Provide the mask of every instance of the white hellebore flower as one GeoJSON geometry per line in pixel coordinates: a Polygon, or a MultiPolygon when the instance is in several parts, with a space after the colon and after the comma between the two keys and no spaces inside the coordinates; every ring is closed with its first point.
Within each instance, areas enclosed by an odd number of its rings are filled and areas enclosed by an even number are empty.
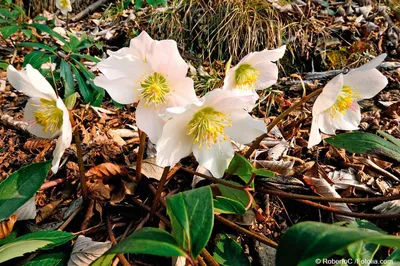
{"type": "Polygon", "coordinates": [[[109,52],[110,57],[98,64],[98,67],[104,75],[95,78],[94,83],[98,86],[102,87],[106,90],[113,100],[122,104],[131,104],[139,101],[136,111],[136,119],[137,125],[142,131],[146,132],[152,142],[155,144],[161,135],[162,129],[165,122],[159,115],[164,113],[166,108],[185,105],[198,101],[194,89],[193,80],[186,77],[188,66],[179,53],[176,42],[172,40],[157,41],[150,38],[146,32],[142,32],[139,36],[131,40],[130,48],[123,48],[116,52],[109,52]]]}
{"type": "Polygon", "coordinates": [[[274,62],[283,57],[286,47],[285,45],[273,50],[265,50],[258,52],[254,52],[249,54],[245,57],[234,67],[227,71],[224,81],[223,89],[232,91],[244,100],[248,101],[248,109],[252,109],[258,98],[257,90],[268,88],[277,82],[278,76],[278,67],[274,62]]]}
{"type": "Polygon", "coordinates": [[[63,15],[66,15],[67,13],[72,11],[71,1],[69,0],[56,0],[56,7],[60,10],[63,15]]]}
{"type": "Polygon", "coordinates": [[[259,136],[266,132],[266,127],[263,121],[254,120],[245,110],[247,103],[236,96],[232,92],[216,89],[206,94],[199,102],[180,108],[172,108],[168,110],[172,118],[166,122],[161,137],[157,143],[157,164],[161,166],[170,166],[178,162],[182,158],[187,156],[192,152],[201,166],[207,169],[216,177],[222,177],[230,162],[234,155],[234,150],[229,139],[230,138],[242,144],[249,143],[259,136]]]}
{"type": "Polygon", "coordinates": [[[388,81],[386,77],[376,69],[384,60],[387,54],[382,54],[366,64],[356,69],[352,70],[347,74],[344,75],[340,74],[327,83],[322,92],[318,97],[313,105],[312,114],[313,117],[308,148],[318,144],[322,141],[319,130],[327,134],[334,135],[336,130],[357,130],[361,120],[361,116],[360,107],[357,102],[364,99],[368,99],[373,97],[377,94],[387,85],[388,81]]]}
{"type": "Polygon", "coordinates": [[[69,113],[62,99],[58,97],[52,87],[44,77],[38,71],[28,64],[25,70],[17,71],[13,66],[9,65],[7,69],[7,76],[10,83],[14,88],[30,97],[24,109],[24,120],[28,122],[27,130],[32,134],[42,138],[53,138],[59,136],[53,154],[52,169],[53,173],[57,173],[61,158],[65,150],[70,146],[72,138],[72,129],[69,117],[69,113]]]}

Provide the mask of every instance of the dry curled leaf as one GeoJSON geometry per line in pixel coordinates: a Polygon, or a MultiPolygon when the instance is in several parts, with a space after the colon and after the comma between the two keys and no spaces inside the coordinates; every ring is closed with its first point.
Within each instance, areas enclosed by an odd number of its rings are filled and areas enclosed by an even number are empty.
{"type": "Polygon", "coordinates": [[[295,162],[293,161],[285,161],[281,160],[277,161],[259,160],[254,161],[260,166],[263,168],[276,172],[283,175],[286,175],[290,172],[293,167],[295,162]]]}
{"type": "Polygon", "coordinates": [[[29,200],[17,210],[14,214],[18,216],[18,221],[28,220],[35,219],[36,215],[36,208],[35,197],[33,197],[29,200]]]}
{"type": "Polygon", "coordinates": [[[60,203],[63,202],[63,199],[61,199],[51,202],[40,209],[36,217],[36,222],[37,224],[48,218],[60,203]]]}
{"type": "Polygon", "coordinates": [[[49,148],[51,145],[52,141],[51,139],[35,138],[30,138],[25,142],[24,147],[25,150],[32,152],[39,149],[49,148]]]}
{"type": "Polygon", "coordinates": [[[7,219],[2,221],[0,224],[0,239],[7,237],[12,231],[14,225],[17,220],[17,215],[13,214],[12,216],[7,219]]]}
{"type": "Polygon", "coordinates": [[[119,175],[123,176],[127,176],[128,174],[127,170],[122,166],[111,163],[103,163],[101,164],[91,168],[86,174],[87,178],[95,175],[98,177],[106,177],[119,175]]]}
{"type": "Polygon", "coordinates": [[[371,193],[377,194],[377,192],[366,185],[361,183],[360,182],[357,178],[355,169],[350,168],[348,169],[342,169],[338,171],[335,170],[335,171],[328,173],[328,177],[334,182],[334,186],[332,186],[336,189],[346,189],[352,186],[364,191],[371,193]]]}
{"type": "MultiPolygon", "coordinates": [[[[160,180],[164,170],[164,167],[158,166],[156,163],[156,157],[151,157],[153,158],[148,158],[143,160],[142,165],[142,174],[149,178],[153,178],[157,180],[160,180]]],[[[132,168],[136,170],[136,166],[135,164],[132,168]]]]}
{"type": "Polygon", "coordinates": [[[374,210],[380,213],[387,214],[400,214],[400,200],[393,200],[395,201],[390,201],[382,203],[378,205],[373,208],[374,210]]]}
{"type": "MultiPolygon", "coordinates": [[[[325,197],[329,197],[342,198],[336,191],[333,187],[328,181],[323,178],[320,178],[318,164],[316,163],[305,175],[303,178],[306,183],[313,188],[314,191],[318,194],[325,197]]],[[[352,212],[348,206],[344,203],[330,203],[330,206],[337,209],[348,212],[352,212]]],[[[337,214],[334,215],[341,221],[351,221],[356,220],[352,217],[337,214]]]]}
{"type": "Polygon", "coordinates": [[[287,140],[282,139],[277,145],[271,148],[268,152],[268,158],[269,160],[273,160],[275,161],[281,158],[289,148],[289,144],[285,141],[287,140]]]}
{"type": "Polygon", "coordinates": [[[70,266],[86,266],[91,264],[95,260],[103,254],[109,249],[110,249],[112,245],[109,241],[105,242],[101,242],[93,241],[90,237],[79,236],[75,243],[67,265],[70,266]]]}

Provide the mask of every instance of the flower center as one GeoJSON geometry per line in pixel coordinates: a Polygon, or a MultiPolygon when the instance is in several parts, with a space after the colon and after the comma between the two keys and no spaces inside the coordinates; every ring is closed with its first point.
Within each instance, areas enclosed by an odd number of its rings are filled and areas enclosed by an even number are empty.
{"type": "Polygon", "coordinates": [[[226,118],[226,114],[217,111],[211,107],[205,107],[200,110],[196,112],[191,120],[186,127],[188,128],[188,136],[193,136],[193,144],[199,143],[200,149],[204,143],[205,144],[208,149],[212,144],[216,144],[222,139],[226,139],[225,127],[231,127],[231,119],[226,118]]]}
{"type": "Polygon", "coordinates": [[[170,90],[169,85],[165,77],[158,73],[154,73],[153,75],[149,76],[140,84],[141,88],[140,90],[142,91],[140,96],[145,100],[145,106],[149,106],[154,105],[158,108],[158,105],[166,103],[166,99],[170,90]]]}
{"type": "Polygon", "coordinates": [[[56,101],[54,100],[48,100],[41,98],[40,101],[41,103],[38,108],[34,113],[34,117],[36,122],[44,128],[43,131],[45,132],[49,132],[55,133],[56,131],[61,129],[63,122],[63,111],[57,107],[56,101]]]}
{"type": "Polygon", "coordinates": [[[61,3],[60,1],[62,8],[66,8],[70,5],[69,4],[68,0],[61,0],[61,3]]]}
{"type": "Polygon", "coordinates": [[[333,106],[326,110],[325,112],[329,113],[332,118],[337,118],[344,114],[345,114],[346,110],[350,109],[354,101],[358,99],[359,95],[357,91],[351,90],[353,89],[349,86],[343,86],[333,106]]]}
{"type": "Polygon", "coordinates": [[[257,69],[253,68],[250,64],[242,64],[238,66],[238,67],[235,71],[235,79],[236,83],[240,89],[246,90],[250,90],[255,89],[256,81],[257,83],[258,76],[260,73],[257,69]]]}

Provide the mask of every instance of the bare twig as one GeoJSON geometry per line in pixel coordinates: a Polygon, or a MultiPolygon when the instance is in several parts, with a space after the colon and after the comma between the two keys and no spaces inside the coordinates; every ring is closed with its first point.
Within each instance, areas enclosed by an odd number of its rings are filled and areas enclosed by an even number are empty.
{"type": "Polygon", "coordinates": [[[108,0],[99,0],[94,3],[90,5],[85,9],[76,15],[71,19],[72,22],[76,22],[80,20],[86,16],[90,13],[96,10],[101,7],[101,5],[105,4],[108,0]]]}
{"type": "Polygon", "coordinates": [[[219,266],[218,262],[214,259],[208,251],[204,248],[201,253],[201,255],[208,264],[210,266],[219,266]]]}
{"type": "MultiPolygon", "coordinates": [[[[115,245],[117,244],[117,241],[113,233],[110,218],[108,214],[106,214],[106,227],[110,240],[114,246],[115,245]]],[[[130,264],[127,260],[123,254],[117,254],[117,256],[120,261],[122,265],[126,266],[130,266],[130,264]]]]}

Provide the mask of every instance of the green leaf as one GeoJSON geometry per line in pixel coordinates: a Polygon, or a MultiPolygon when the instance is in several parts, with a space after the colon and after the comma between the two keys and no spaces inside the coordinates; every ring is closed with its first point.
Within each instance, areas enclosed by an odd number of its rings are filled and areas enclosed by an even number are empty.
{"type": "Polygon", "coordinates": [[[157,228],[152,228],[148,227],[146,228],[142,228],[136,231],[126,238],[121,241],[116,245],[106,252],[106,254],[127,253],[148,254],[152,255],[165,256],[185,256],[185,252],[180,249],[177,242],[172,235],[165,231],[157,228]]]}
{"type": "Polygon", "coordinates": [[[135,9],[140,9],[142,7],[143,1],[144,0],[135,0],[135,1],[134,5],[135,9]]]}
{"type": "Polygon", "coordinates": [[[22,29],[21,31],[25,34],[28,39],[30,39],[32,36],[32,31],[29,29],[22,29]]]}
{"type": "Polygon", "coordinates": [[[23,42],[18,45],[18,46],[31,47],[42,49],[52,52],[56,50],[57,48],[53,46],[54,47],[51,47],[41,43],[31,42],[23,42]]]}
{"type": "Polygon", "coordinates": [[[91,80],[91,86],[94,90],[94,98],[92,103],[91,104],[91,105],[96,107],[100,106],[102,102],[105,95],[105,90],[103,88],[96,86],[91,80]]]}
{"type": "Polygon", "coordinates": [[[31,64],[33,68],[40,69],[42,64],[43,64],[50,61],[50,56],[44,51],[33,51],[25,56],[23,65],[24,65],[25,68],[27,64],[31,64]]]}
{"type": "Polygon", "coordinates": [[[6,18],[10,18],[12,17],[11,13],[8,9],[4,8],[1,8],[0,11],[0,15],[6,18]]]}
{"type": "Polygon", "coordinates": [[[261,168],[253,168],[252,172],[256,175],[258,176],[267,177],[274,177],[275,175],[275,173],[269,170],[261,168]]]}
{"type": "Polygon", "coordinates": [[[400,139],[394,137],[388,134],[381,130],[378,130],[377,133],[381,135],[383,137],[387,139],[396,145],[400,147],[400,139]]]}
{"type": "Polygon", "coordinates": [[[290,227],[281,240],[277,249],[276,262],[276,266],[297,265],[302,266],[315,265],[315,260],[327,258],[336,253],[341,251],[350,245],[359,242],[378,244],[391,247],[400,247],[400,238],[395,236],[386,235],[376,231],[360,229],[341,227],[337,225],[333,225],[314,222],[303,222],[290,227]]]}
{"type": "Polygon", "coordinates": [[[46,25],[45,24],[33,23],[32,26],[33,26],[37,29],[50,35],[50,36],[59,40],[63,43],[65,44],[67,43],[64,37],[58,33],[56,32],[46,25]]]}
{"type": "Polygon", "coordinates": [[[75,105],[78,93],[76,93],[76,92],[72,94],[65,98],[64,99],[64,103],[66,107],[70,110],[72,110],[75,105]]]}
{"type": "Polygon", "coordinates": [[[52,243],[41,250],[48,250],[60,245],[64,244],[71,240],[75,237],[73,234],[67,232],[61,231],[37,231],[39,232],[35,232],[27,234],[17,238],[16,241],[35,240],[42,240],[49,241],[52,243]]]}
{"type": "Polygon", "coordinates": [[[227,173],[236,175],[240,177],[241,179],[247,183],[250,181],[252,174],[253,165],[243,156],[238,154],[235,154],[230,163],[227,170],[226,171],[227,173]]]}
{"type": "Polygon", "coordinates": [[[81,42],[77,36],[72,33],[68,33],[68,35],[70,39],[70,43],[71,51],[74,52],[75,52],[78,47],[79,46],[81,42]]]}
{"type": "Polygon", "coordinates": [[[213,210],[212,192],[209,186],[207,186],[177,194],[169,197],[167,197],[167,212],[171,220],[173,234],[180,247],[185,250],[190,252],[191,257],[195,259],[206,245],[211,235],[214,221],[213,210]]]}
{"type": "Polygon", "coordinates": [[[225,197],[217,196],[214,200],[214,211],[218,213],[231,214],[239,214],[237,215],[244,214],[246,211],[245,206],[244,206],[240,203],[237,201],[225,197]]]}
{"type": "Polygon", "coordinates": [[[16,238],[17,234],[16,232],[11,232],[10,235],[7,236],[7,237],[0,239],[0,245],[2,245],[13,242],[16,238]]]}
{"type": "Polygon", "coordinates": [[[79,89],[80,92],[83,97],[85,103],[88,103],[92,101],[93,99],[93,94],[92,92],[87,85],[85,81],[78,70],[73,64],[70,65],[74,73],[78,83],[79,89]]]}
{"type": "Polygon", "coordinates": [[[11,215],[20,207],[33,197],[36,192],[40,187],[46,177],[51,165],[51,161],[46,161],[44,162],[36,163],[23,167],[9,176],[7,179],[0,183],[0,221],[4,220],[11,215]]]}
{"type": "MultiPolygon", "coordinates": [[[[240,203],[244,206],[247,206],[249,203],[249,198],[247,193],[243,190],[233,188],[219,184],[217,185],[223,197],[225,197],[231,199],[240,203]]],[[[227,181],[225,179],[225,182],[236,185],[241,185],[235,182],[227,181]]]]}
{"type": "Polygon", "coordinates": [[[250,262],[248,258],[244,253],[241,246],[235,241],[229,237],[225,234],[222,234],[216,246],[213,256],[218,263],[223,266],[250,266],[250,262]]]}
{"type": "Polygon", "coordinates": [[[63,59],[61,60],[60,69],[60,75],[64,85],[65,90],[64,93],[64,97],[67,97],[73,95],[75,92],[75,84],[72,72],[70,67],[67,62],[63,59]]]}
{"type": "Polygon", "coordinates": [[[1,62],[0,60],[0,69],[4,69],[3,70],[7,69],[7,68],[9,64],[6,62],[1,62]]]}
{"type": "Polygon", "coordinates": [[[109,266],[111,265],[113,260],[116,255],[117,254],[105,254],[107,255],[103,255],[94,261],[90,266],[109,266]]]}
{"type": "Polygon", "coordinates": [[[23,265],[25,266],[63,266],[67,264],[68,256],[61,252],[59,253],[52,253],[40,255],[34,258],[28,262],[23,265]]]}
{"type": "Polygon", "coordinates": [[[160,5],[165,6],[167,5],[167,0],[146,0],[146,2],[150,5],[154,7],[156,7],[160,5]]]}
{"type": "Polygon", "coordinates": [[[97,63],[101,61],[101,60],[95,57],[89,55],[76,53],[73,53],[70,55],[75,56],[81,58],[83,58],[90,61],[95,62],[97,63]]]}
{"type": "Polygon", "coordinates": [[[396,249],[396,250],[392,252],[390,256],[386,258],[384,264],[383,262],[382,266],[396,266],[400,265],[400,249],[396,249]]]}
{"type": "Polygon", "coordinates": [[[4,39],[6,39],[18,31],[19,27],[18,25],[12,25],[10,26],[4,26],[0,27],[0,31],[4,39]]]}
{"type": "Polygon", "coordinates": [[[43,16],[35,16],[37,17],[33,18],[33,21],[38,21],[42,20],[47,21],[47,18],[43,16]]]}
{"type": "Polygon", "coordinates": [[[0,247],[0,263],[4,262],[11,259],[22,256],[26,253],[32,252],[37,250],[51,243],[50,241],[40,240],[26,240],[22,241],[18,241],[7,244],[0,247]]]}
{"type": "Polygon", "coordinates": [[[394,144],[371,133],[359,132],[354,132],[348,133],[341,134],[325,139],[326,142],[337,148],[343,148],[352,153],[358,153],[372,155],[382,155],[393,159],[400,162],[400,151],[399,147],[394,144]]]}
{"type": "Polygon", "coordinates": [[[95,77],[95,75],[91,72],[79,61],[73,58],[73,59],[76,64],[76,66],[79,70],[86,78],[86,79],[90,80],[88,79],[94,79],[95,77]]]}

